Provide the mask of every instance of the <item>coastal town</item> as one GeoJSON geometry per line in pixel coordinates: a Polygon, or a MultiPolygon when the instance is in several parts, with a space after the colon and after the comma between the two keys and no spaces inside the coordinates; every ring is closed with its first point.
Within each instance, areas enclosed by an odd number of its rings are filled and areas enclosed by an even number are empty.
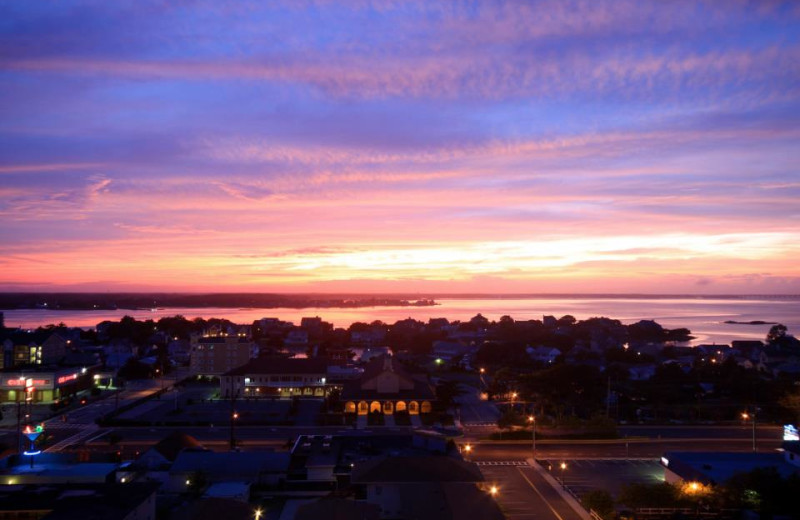
{"type": "Polygon", "coordinates": [[[764,340],[686,346],[692,331],[666,328],[645,319],[626,325],[610,317],[580,320],[567,316],[518,321],[507,315],[494,322],[479,314],[465,322],[440,319],[361,323],[338,329],[320,317],[306,317],[296,324],[269,317],[239,325],[224,319],[187,319],[181,316],[141,321],[128,317],[79,329],[57,324],[30,330],[2,327],[2,457],[0,471],[3,516],[46,510],[50,514],[103,502],[106,518],[210,518],[224,510],[230,518],[514,518],[543,485],[553,492],[544,502],[563,508],[565,518],[635,514],[664,518],[693,508],[722,519],[759,505],[734,491],[731,482],[750,481],[747,493],[769,493],[754,475],[777,470],[770,486],[796,486],[798,443],[782,426],[797,423],[800,398],[795,382],[800,371],[800,342],[781,324],[772,325],[764,340]],[[589,485],[580,465],[614,462],[647,470],[616,476],[596,477],[589,485]],[[519,487],[519,480],[531,482],[527,493],[519,487]],[[45,502],[31,499],[48,489],[45,502]]]}

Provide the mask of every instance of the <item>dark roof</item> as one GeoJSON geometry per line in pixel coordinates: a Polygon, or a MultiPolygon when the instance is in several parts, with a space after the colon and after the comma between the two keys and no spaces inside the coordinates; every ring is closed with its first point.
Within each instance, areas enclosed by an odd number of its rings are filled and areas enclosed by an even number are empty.
{"type": "Polygon", "coordinates": [[[319,500],[299,507],[295,516],[295,520],[317,520],[321,519],[330,520],[378,520],[380,516],[380,507],[376,505],[342,498],[323,498],[319,500]]]}
{"type": "Polygon", "coordinates": [[[43,518],[50,520],[80,519],[93,520],[105,520],[124,519],[136,508],[155,493],[159,485],[147,483],[132,483],[128,484],[59,484],[12,486],[0,486],[0,511],[35,511],[50,510],[43,518]]]}
{"type": "Polygon", "coordinates": [[[352,380],[345,382],[342,390],[340,399],[356,401],[364,400],[366,401],[388,399],[409,401],[410,400],[428,400],[430,401],[435,399],[435,393],[431,385],[426,382],[416,378],[412,378],[414,385],[414,389],[401,390],[397,393],[380,393],[376,390],[370,389],[366,390],[361,388],[361,380],[352,380]]]}
{"type": "Polygon", "coordinates": [[[389,398],[400,400],[435,400],[435,394],[430,384],[421,378],[410,375],[394,357],[383,355],[371,359],[366,366],[363,374],[357,379],[346,382],[341,393],[341,399],[350,400],[377,400],[389,398]],[[414,389],[402,390],[394,394],[380,393],[376,390],[364,390],[361,385],[367,381],[375,378],[387,370],[387,363],[390,370],[402,378],[412,382],[414,389]]]}
{"type": "Polygon", "coordinates": [[[327,358],[289,358],[274,356],[276,357],[265,357],[253,359],[244,365],[233,369],[223,375],[232,376],[259,374],[325,374],[329,363],[327,358]]]}
{"type": "Polygon", "coordinates": [[[383,482],[390,483],[435,482],[482,482],[484,479],[476,464],[448,456],[412,456],[408,457],[380,457],[356,464],[352,472],[351,481],[355,483],[372,483],[383,482]]]}
{"type": "Polygon", "coordinates": [[[505,517],[496,501],[486,492],[471,483],[413,483],[413,484],[399,484],[401,510],[398,515],[403,518],[412,518],[416,520],[470,520],[474,519],[489,520],[503,520],[505,517]]]}
{"type": "Polygon", "coordinates": [[[254,517],[255,506],[235,500],[219,498],[206,498],[194,501],[188,504],[182,504],[170,518],[173,520],[218,520],[222,519],[229,520],[252,520],[254,517]]]}
{"type": "Polygon", "coordinates": [[[279,473],[286,472],[289,466],[290,454],[285,452],[218,452],[185,450],[179,453],[170,470],[170,474],[178,474],[202,471],[208,475],[210,481],[222,481],[228,479],[242,480],[246,478],[257,478],[260,473],[279,473]]]}
{"type": "Polygon", "coordinates": [[[667,452],[662,459],[667,459],[667,468],[684,480],[696,480],[705,484],[715,484],[724,483],[735,474],[747,472],[760,468],[774,467],[784,477],[794,473],[800,473],[800,469],[785,461],[783,454],[770,452],[761,453],[719,452],[667,452]]]}
{"type": "Polygon", "coordinates": [[[186,449],[197,449],[203,447],[196,439],[180,431],[175,431],[156,444],[153,448],[170,461],[174,461],[182,450],[186,449]]]}
{"type": "Polygon", "coordinates": [[[361,377],[362,381],[365,381],[376,377],[385,371],[385,365],[389,362],[391,369],[391,371],[407,379],[411,379],[411,377],[402,365],[394,357],[386,355],[381,355],[371,358],[368,362],[361,377]]]}
{"type": "Polygon", "coordinates": [[[237,337],[225,336],[213,336],[209,337],[200,337],[195,341],[199,344],[224,344],[229,342],[242,344],[253,343],[252,339],[245,337],[237,337]]]}

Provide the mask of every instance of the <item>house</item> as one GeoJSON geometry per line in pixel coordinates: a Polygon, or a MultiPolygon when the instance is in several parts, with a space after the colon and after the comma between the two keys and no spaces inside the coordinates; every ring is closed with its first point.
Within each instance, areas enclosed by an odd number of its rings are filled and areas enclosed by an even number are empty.
{"type": "Polygon", "coordinates": [[[141,454],[136,461],[136,465],[142,467],[149,469],[168,468],[177,458],[179,454],[185,450],[206,451],[206,449],[194,438],[182,432],[175,431],[141,454]]]}
{"type": "Polygon", "coordinates": [[[433,388],[424,376],[410,376],[393,356],[385,355],[370,360],[361,376],[344,384],[341,394],[341,400],[345,402],[345,412],[363,415],[374,412],[392,415],[396,412],[407,412],[412,415],[431,412],[435,394],[433,388]]]}
{"type": "Polygon", "coordinates": [[[34,485],[20,485],[0,486],[0,518],[26,519],[45,518],[49,520],[63,520],[79,518],[83,520],[106,520],[110,519],[131,520],[154,520],[156,516],[156,485],[141,483],[123,484],[68,484],[40,486],[34,485]]]}
{"type": "Polygon", "coordinates": [[[327,370],[329,361],[325,358],[290,358],[273,356],[258,358],[223,374],[220,379],[221,392],[226,397],[234,396],[255,398],[262,397],[325,396],[332,386],[328,381],[327,370]]]}
{"type": "Polygon", "coordinates": [[[449,361],[454,358],[468,354],[477,350],[478,349],[465,342],[453,340],[439,340],[433,342],[432,349],[432,353],[436,358],[440,358],[444,360],[449,361]]]}
{"type": "Polygon", "coordinates": [[[309,343],[309,335],[308,331],[301,329],[292,329],[288,334],[284,340],[284,346],[289,347],[306,347],[309,343]]]}
{"type": "Polygon", "coordinates": [[[551,364],[555,362],[558,357],[562,354],[560,350],[556,348],[541,346],[537,347],[529,347],[525,350],[531,358],[535,361],[546,364],[551,364]]]}
{"type": "Polygon", "coordinates": [[[239,500],[204,496],[203,498],[179,505],[170,516],[170,520],[253,520],[256,508],[239,500]]]}
{"type": "Polygon", "coordinates": [[[378,520],[380,517],[380,507],[376,505],[344,498],[330,497],[325,497],[318,500],[302,505],[298,508],[293,520],[378,520]]]}
{"type": "Polygon", "coordinates": [[[15,330],[5,332],[0,343],[4,354],[0,360],[2,364],[1,368],[8,368],[20,366],[59,364],[67,352],[68,341],[58,333],[47,331],[27,332],[15,330]]]}

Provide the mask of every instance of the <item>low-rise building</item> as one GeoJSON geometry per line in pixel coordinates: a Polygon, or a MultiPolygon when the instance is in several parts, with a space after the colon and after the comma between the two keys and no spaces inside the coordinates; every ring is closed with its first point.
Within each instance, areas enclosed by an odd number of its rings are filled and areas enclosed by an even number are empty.
{"type": "Polygon", "coordinates": [[[255,359],[222,375],[220,379],[221,395],[226,398],[237,397],[249,397],[253,398],[264,397],[325,396],[332,386],[327,377],[328,360],[324,358],[290,358],[274,356],[255,359]]]}
{"type": "Polygon", "coordinates": [[[435,394],[433,389],[425,376],[412,376],[391,356],[386,355],[373,359],[368,363],[363,374],[358,378],[344,384],[340,399],[345,402],[345,412],[363,415],[374,412],[392,415],[396,412],[406,412],[412,415],[431,412],[435,394]]]}
{"type": "Polygon", "coordinates": [[[501,520],[505,517],[490,493],[480,487],[485,479],[476,465],[450,456],[424,456],[420,457],[382,457],[355,464],[351,479],[352,484],[358,488],[357,496],[362,497],[366,502],[380,507],[380,518],[415,518],[424,519],[447,518],[455,520],[467,520],[477,518],[484,520],[501,520]]]}
{"type": "Polygon", "coordinates": [[[69,484],[40,486],[36,485],[22,485],[0,486],[0,520],[36,519],[61,520],[80,518],[84,520],[105,520],[109,519],[130,520],[154,520],[156,516],[156,493],[157,485],[142,483],[130,484],[99,484],[91,485],[69,484]]]}
{"type": "Polygon", "coordinates": [[[68,341],[56,333],[47,331],[35,332],[11,331],[6,334],[1,343],[3,352],[0,368],[7,368],[22,366],[55,364],[61,362],[67,351],[68,341]]]}
{"type": "Polygon", "coordinates": [[[87,368],[65,367],[49,368],[36,368],[25,370],[6,371],[0,372],[0,402],[26,402],[29,398],[32,403],[52,403],[91,387],[93,382],[93,371],[87,368]]]}

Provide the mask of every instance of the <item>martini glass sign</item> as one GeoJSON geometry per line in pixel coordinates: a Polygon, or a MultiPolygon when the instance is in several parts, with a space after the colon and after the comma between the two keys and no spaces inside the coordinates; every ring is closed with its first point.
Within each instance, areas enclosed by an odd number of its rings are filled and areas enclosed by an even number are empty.
{"type": "MultiPolygon", "coordinates": [[[[36,439],[42,434],[44,430],[44,424],[40,424],[33,428],[29,425],[26,427],[23,433],[28,438],[30,442],[30,446],[29,450],[25,451],[24,455],[30,456],[32,457],[41,453],[41,450],[36,449],[35,444],[36,439]]],[[[31,459],[31,464],[33,461],[31,459]]]]}

